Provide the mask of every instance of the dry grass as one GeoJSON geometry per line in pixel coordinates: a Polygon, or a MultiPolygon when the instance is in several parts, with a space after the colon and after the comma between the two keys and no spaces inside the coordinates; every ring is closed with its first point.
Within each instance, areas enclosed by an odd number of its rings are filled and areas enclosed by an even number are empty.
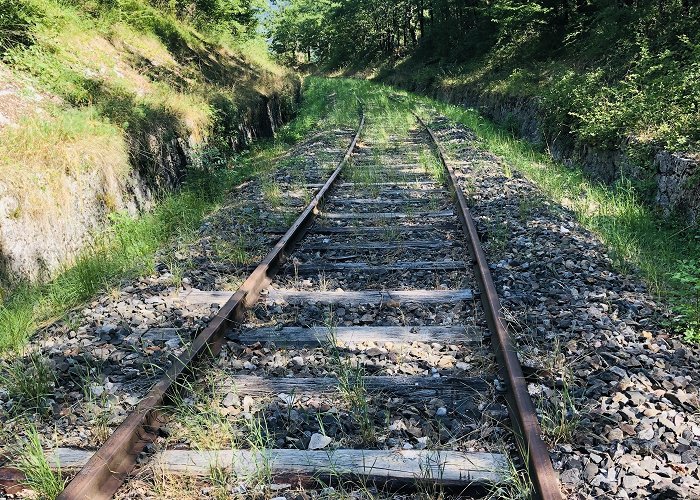
{"type": "Polygon", "coordinates": [[[61,111],[54,116],[36,115],[21,121],[19,128],[6,128],[0,132],[0,176],[5,186],[5,194],[14,197],[18,204],[19,213],[15,217],[29,217],[39,219],[62,213],[70,207],[75,198],[76,178],[90,171],[98,171],[107,190],[119,192],[120,184],[130,169],[126,143],[119,130],[115,127],[101,120],[90,110],[61,111]]]}

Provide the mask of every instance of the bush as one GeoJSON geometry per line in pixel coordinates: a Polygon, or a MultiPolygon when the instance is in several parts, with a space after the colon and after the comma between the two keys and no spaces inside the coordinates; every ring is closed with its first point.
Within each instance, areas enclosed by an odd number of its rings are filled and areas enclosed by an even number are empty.
{"type": "Polygon", "coordinates": [[[37,14],[35,10],[28,4],[20,0],[0,0],[0,57],[9,49],[17,45],[29,45],[31,42],[31,29],[35,22],[37,14]]]}

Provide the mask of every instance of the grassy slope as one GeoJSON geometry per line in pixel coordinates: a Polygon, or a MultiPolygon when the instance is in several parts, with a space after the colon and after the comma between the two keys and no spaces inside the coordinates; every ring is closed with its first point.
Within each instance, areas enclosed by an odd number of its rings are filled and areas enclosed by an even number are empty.
{"type": "MultiPolygon", "coordinates": [[[[257,91],[268,93],[284,85],[285,72],[261,57],[243,57],[239,50],[212,43],[174,17],[161,13],[139,0],[117,2],[113,8],[80,1],[28,0],[20,4],[29,12],[23,25],[29,41],[4,47],[0,52],[6,65],[27,88],[35,88],[51,98],[39,113],[28,110],[17,118],[18,128],[4,127],[0,136],[0,172],[12,191],[20,193],[31,187],[32,179],[17,166],[22,162],[26,169],[53,180],[61,170],[76,173],[86,169],[114,170],[123,175],[130,167],[125,160],[127,154],[138,153],[138,144],[150,134],[162,139],[177,134],[195,146],[221,132],[233,130],[236,111],[252,99],[257,91]]],[[[48,181],[47,186],[60,199],[59,183],[48,181]]],[[[246,48],[248,54],[257,52],[246,48]]]]}
{"type": "MultiPolygon", "coordinates": [[[[113,224],[96,241],[92,248],[46,286],[24,285],[0,288],[0,351],[21,348],[37,326],[75,306],[123,276],[147,272],[152,268],[154,252],[169,238],[184,236],[196,229],[203,215],[214,207],[227,184],[251,174],[250,168],[229,170],[212,168],[232,161],[227,152],[229,138],[235,134],[241,111],[259,95],[280,92],[290,97],[291,74],[269,61],[260,46],[250,41],[236,46],[208,39],[174,17],[155,10],[144,0],[127,0],[114,3],[50,0],[0,0],[0,81],[13,90],[8,99],[0,99],[0,112],[11,124],[0,128],[0,173],[2,194],[19,201],[8,217],[59,218],[71,209],[70,181],[89,171],[120,182],[147,155],[143,151],[149,140],[166,141],[177,135],[186,139],[205,169],[193,175],[178,194],[165,196],[155,211],[137,219],[116,212],[111,217],[113,224]]],[[[114,209],[114,200],[103,199],[106,213],[114,209]]]]}

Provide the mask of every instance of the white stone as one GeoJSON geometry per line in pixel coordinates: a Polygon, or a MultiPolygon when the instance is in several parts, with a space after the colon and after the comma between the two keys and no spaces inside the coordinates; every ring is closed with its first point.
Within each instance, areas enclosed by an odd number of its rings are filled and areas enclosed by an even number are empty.
{"type": "Polygon", "coordinates": [[[333,439],[329,437],[319,433],[314,433],[311,437],[308,447],[309,450],[317,450],[326,448],[333,440],[333,439]]]}
{"type": "Polygon", "coordinates": [[[293,395],[291,395],[284,393],[279,393],[277,397],[286,404],[288,405],[292,405],[293,404],[295,399],[293,395]]]}

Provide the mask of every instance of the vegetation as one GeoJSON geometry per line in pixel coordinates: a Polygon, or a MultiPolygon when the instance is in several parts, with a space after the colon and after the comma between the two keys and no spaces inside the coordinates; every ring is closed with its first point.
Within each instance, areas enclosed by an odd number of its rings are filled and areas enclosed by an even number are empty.
{"type": "Polygon", "coordinates": [[[252,166],[237,163],[235,171],[223,167],[232,166],[238,128],[246,108],[259,106],[261,93],[279,92],[286,112],[292,108],[291,73],[270,62],[256,34],[258,3],[248,0],[205,0],[192,3],[131,0],[89,2],[80,0],[0,0],[0,81],[11,90],[0,97],[0,214],[9,224],[38,231],[81,216],[75,194],[99,186],[96,203],[110,221],[87,250],[61,268],[53,265],[40,277],[52,279],[46,286],[27,283],[0,260],[0,351],[22,348],[28,336],[44,322],[58,316],[122,277],[153,270],[155,253],[169,238],[184,238],[197,228],[203,215],[214,208],[230,183],[250,175],[252,166]],[[130,176],[138,170],[146,187],[160,202],[154,211],[136,219],[121,211],[130,176]],[[182,172],[169,172],[161,153],[177,138],[185,141],[191,173],[176,194],[165,193],[181,181],[182,172]]]}
{"type": "MultiPolygon", "coordinates": [[[[215,0],[190,3],[171,2],[166,5],[145,0],[98,1],[66,0],[1,0],[0,5],[0,81],[10,89],[0,98],[0,190],[10,203],[3,213],[18,225],[49,228],[57,218],[62,223],[75,217],[75,193],[101,187],[97,202],[106,214],[128,205],[124,199],[131,173],[138,171],[146,190],[156,193],[177,184],[181,175],[178,158],[199,164],[198,150],[213,152],[225,163],[227,154],[240,145],[240,124],[244,114],[262,105],[262,95],[281,94],[285,113],[291,111],[295,80],[289,72],[270,62],[255,32],[258,7],[249,0],[215,0]]],[[[0,268],[0,278],[5,288],[23,274],[5,263],[0,268]]],[[[52,276],[57,265],[50,261],[41,277],[52,276]]]]}
{"type": "Polygon", "coordinates": [[[585,142],[608,147],[631,135],[643,145],[698,152],[700,87],[696,84],[700,76],[700,3],[691,0],[627,1],[580,0],[570,2],[509,0],[486,1],[422,0],[352,0],[331,1],[289,0],[269,24],[275,50],[286,60],[294,60],[301,54],[327,68],[344,68],[349,71],[365,71],[369,67],[378,67],[381,77],[391,76],[422,88],[429,86],[451,88],[466,86],[472,91],[489,91],[502,96],[540,96],[547,124],[553,131],[571,132],[585,142]]]}
{"type": "Polygon", "coordinates": [[[59,467],[55,472],[44,453],[40,437],[35,427],[31,424],[27,424],[28,426],[26,437],[26,441],[22,444],[22,452],[18,454],[20,458],[17,464],[18,468],[25,476],[24,484],[34,492],[39,499],[55,499],[64,488],[66,480],[63,477],[59,467]]]}
{"type": "Polygon", "coordinates": [[[41,414],[48,413],[51,408],[48,400],[54,392],[55,375],[48,360],[33,352],[25,359],[18,358],[9,363],[6,369],[0,371],[0,386],[6,388],[9,397],[15,402],[10,410],[14,415],[30,414],[34,413],[41,414]]]}
{"type": "MultiPolygon", "coordinates": [[[[280,129],[275,140],[262,142],[249,152],[227,158],[222,166],[218,156],[205,151],[201,156],[204,162],[201,167],[192,172],[179,190],[163,197],[156,209],[137,218],[118,212],[111,216],[112,224],[72,266],[45,284],[27,284],[17,287],[0,306],[0,352],[21,350],[30,336],[43,324],[64,314],[73,307],[126,278],[154,272],[158,251],[170,241],[186,241],[193,238],[205,214],[216,208],[230,187],[254,175],[262,175],[274,165],[273,160],[292,144],[304,137],[312,130],[320,128],[357,127],[359,96],[375,109],[387,112],[393,107],[385,88],[359,82],[355,85],[338,85],[333,80],[314,79],[307,82],[303,108],[293,122],[280,129]]],[[[389,113],[388,124],[407,126],[411,121],[399,113],[389,113]]],[[[369,126],[369,133],[375,134],[379,124],[369,126]]]]}

